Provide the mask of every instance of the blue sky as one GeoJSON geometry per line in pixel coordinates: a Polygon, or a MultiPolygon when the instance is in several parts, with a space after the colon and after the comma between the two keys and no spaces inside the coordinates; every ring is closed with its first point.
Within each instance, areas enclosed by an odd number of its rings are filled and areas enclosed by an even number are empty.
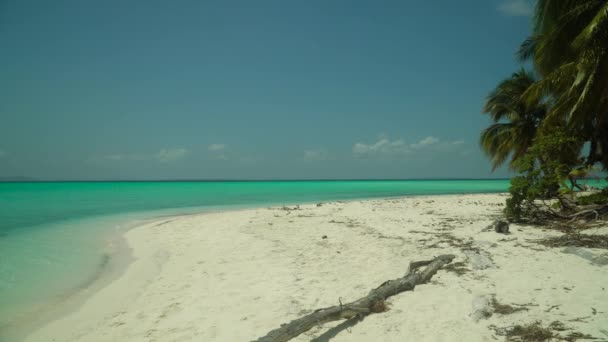
{"type": "Polygon", "coordinates": [[[490,123],[480,112],[485,96],[501,80],[519,68],[514,53],[529,31],[531,6],[528,0],[406,1],[127,1],[5,0],[0,3],[0,90],[0,177],[25,176],[43,179],[191,179],[446,178],[507,177],[505,168],[492,173],[489,162],[478,147],[479,131],[490,123]]]}

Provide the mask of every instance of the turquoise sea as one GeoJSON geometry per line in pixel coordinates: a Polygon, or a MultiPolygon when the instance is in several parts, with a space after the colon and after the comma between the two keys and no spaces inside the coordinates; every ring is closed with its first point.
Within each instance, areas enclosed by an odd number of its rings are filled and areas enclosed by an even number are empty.
{"type": "Polygon", "coordinates": [[[94,281],[112,256],[118,252],[117,242],[122,232],[134,225],[159,216],[247,207],[400,196],[472,193],[506,192],[509,184],[509,180],[405,180],[401,181],[230,181],[186,182],[44,182],[0,183],[0,341],[4,333],[15,326],[32,320],[36,313],[53,305],[94,281]]]}

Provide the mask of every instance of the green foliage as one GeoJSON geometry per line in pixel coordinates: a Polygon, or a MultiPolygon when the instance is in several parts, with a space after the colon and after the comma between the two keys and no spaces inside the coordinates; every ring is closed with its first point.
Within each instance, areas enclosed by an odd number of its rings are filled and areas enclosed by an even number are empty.
{"type": "Polygon", "coordinates": [[[519,221],[528,214],[528,207],[524,205],[524,203],[535,199],[530,194],[529,188],[531,183],[528,177],[524,176],[519,176],[511,179],[511,184],[509,191],[511,197],[506,200],[506,206],[504,210],[505,215],[508,220],[519,221]]]}
{"type": "Polygon", "coordinates": [[[535,82],[533,74],[525,69],[521,70],[499,84],[489,95],[484,106],[484,112],[491,117],[493,124],[483,131],[480,138],[480,144],[485,153],[491,157],[493,169],[503,164],[511,156],[510,166],[513,167],[513,162],[522,156],[532,144],[538,128],[546,112],[546,105],[539,100],[533,103],[525,103],[522,96],[535,82]]]}
{"type": "Polygon", "coordinates": [[[588,195],[577,197],[577,202],[582,205],[603,204],[604,204],[608,203],[608,190],[604,189],[603,191],[588,195]]]}
{"type": "Polygon", "coordinates": [[[608,169],[608,0],[580,0],[572,1],[538,0],[533,21],[534,25],[532,35],[520,46],[519,55],[523,61],[530,60],[541,77],[540,81],[530,86],[524,95],[528,102],[533,103],[540,97],[550,98],[552,104],[547,113],[547,121],[565,121],[570,129],[590,143],[589,153],[587,157],[587,165],[601,162],[604,169],[608,169]]]}
{"type": "Polygon", "coordinates": [[[512,179],[509,191],[511,196],[506,203],[505,214],[508,219],[516,221],[523,220],[533,220],[538,219],[539,210],[534,201],[541,199],[559,198],[571,192],[565,181],[570,173],[580,162],[578,155],[581,144],[580,140],[568,134],[564,129],[553,131],[549,134],[540,134],[526,153],[513,164],[520,175],[512,179]]]}
{"type": "MultiPolygon", "coordinates": [[[[608,0],[537,0],[531,35],[521,46],[518,53],[521,60],[531,62],[534,73],[523,69],[500,83],[487,99],[483,111],[493,119],[493,124],[481,133],[480,146],[490,157],[493,169],[510,159],[510,167],[520,174],[511,181],[510,194],[505,211],[508,218],[513,220],[534,219],[539,215],[555,214],[554,210],[571,210],[574,191],[583,188],[577,180],[587,178],[593,170],[593,165],[601,164],[604,170],[608,170],[608,0]],[[538,199],[557,198],[559,207],[548,205],[539,210],[538,199]],[[586,143],[588,155],[582,159],[581,154],[586,143]]],[[[608,194],[604,193],[579,198],[579,204],[606,202],[608,194]]]]}
{"type": "Polygon", "coordinates": [[[572,191],[576,190],[584,190],[584,187],[578,183],[580,179],[585,179],[591,177],[597,178],[594,173],[599,170],[595,166],[586,164],[578,167],[573,170],[569,173],[568,178],[572,191]]]}

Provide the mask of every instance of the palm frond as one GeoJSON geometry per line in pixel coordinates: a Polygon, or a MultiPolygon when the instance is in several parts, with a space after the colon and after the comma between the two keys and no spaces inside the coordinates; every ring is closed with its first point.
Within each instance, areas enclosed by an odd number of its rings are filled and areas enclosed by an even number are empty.
{"type": "Polygon", "coordinates": [[[514,140],[513,133],[513,124],[507,123],[498,123],[490,126],[481,133],[480,140],[480,145],[485,153],[491,158],[492,170],[494,170],[505,162],[509,157],[512,151],[511,146],[514,140]]]}
{"type": "Polygon", "coordinates": [[[559,94],[564,92],[572,83],[575,77],[577,69],[574,61],[561,66],[543,78],[530,85],[522,95],[522,98],[528,106],[532,106],[538,103],[540,99],[546,98],[550,96],[554,96],[559,97],[559,94]]]}
{"type": "MultiPolygon", "coordinates": [[[[598,4],[602,7],[596,10],[596,14],[593,18],[574,40],[571,44],[576,48],[581,48],[586,45],[596,43],[601,40],[597,37],[599,33],[603,33],[605,37],[608,27],[608,2],[601,6],[601,0],[598,4]]],[[[589,10],[593,10],[595,8],[590,6],[592,8],[589,10]]]]}
{"type": "Polygon", "coordinates": [[[567,118],[572,126],[581,126],[590,115],[595,115],[598,109],[597,105],[601,103],[598,99],[601,99],[602,94],[606,81],[606,77],[602,80],[599,75],[601,66],[600,62],[602,58],[601,51],[587,51],[588,55],[584,62],[580,63],[577,78],[568,94],[569,97],[577,98],[569,113],[567,118]]]}
{"type": "Polygon", "coordinates": [[[505,118],[511,120],[515,120],[519,118],[521,114],[527,111],[521,97],[524,92],[535,82],[535,78],[532,73],[522,68],[521,70],[511,75],[511,77],[501,82],[489,95],[484,106],[483,111],[489,114],[493,121],[497,122],[505,118]]]}
{"type": "Polygon", "coordinates": [[[534,35],[527,38],[520,46],[516,54],[517,57],[520,62],[524,62],[529,60],[533,58],[534,56],[538,41],[542,37],[539,35],[534,35]]]}

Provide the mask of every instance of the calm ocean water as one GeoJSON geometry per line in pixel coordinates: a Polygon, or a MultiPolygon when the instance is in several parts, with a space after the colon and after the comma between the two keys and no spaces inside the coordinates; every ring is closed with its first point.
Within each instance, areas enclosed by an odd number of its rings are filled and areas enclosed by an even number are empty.
{"type": "Polygon", "coordinates": [[[409,180],[405,181],[270,181],[248,182],[60,182],[38,183],[0,183],[0,333],[37,310],[46,303],[72,292],[91,279],[113,252],[111,241],[116,235],[135,222],[164,215],[243,207],[399,196],[468,193],[504,192],[508,190],[509,180],[409,180]]]}

